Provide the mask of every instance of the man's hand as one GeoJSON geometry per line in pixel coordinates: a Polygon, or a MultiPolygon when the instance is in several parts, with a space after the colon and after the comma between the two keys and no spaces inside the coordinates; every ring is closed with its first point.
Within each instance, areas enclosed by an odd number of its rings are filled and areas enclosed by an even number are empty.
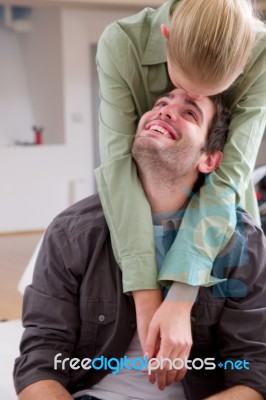
{"type": "Polygon", "coordinates": [[[46,399],[53,400],[73,400],[73,398],[67,390],[58,382],[54,380],[41,380],[30,385],[26,387],[19,393],[18,398],[20,400],[42,400],[46,399]]]}
{"type": "Polygon", "coordinates": [[[236,386],[224,391],[207,398],[206,400],[263,400],[264,397],[252,388],[246,386],[238,385],[240,386],[236,386]]]}
{"type": "MultiPolygon", "coordinates": [[[[147,337],[150,324],[154,314],[162,303],[162,295],[161,290],[141,290],[137,291],[134,291],[133,294],[136,310],[137,324],[137,329],[140,342],[143,353],[145,354],[145,345],[147,337]]],[[[159,343],[156,344],[159,346],[159,343]]]]}
{"type": "MultiPolygon", "coordinates": [[[[178,358],[184,360],[189,357],[192,344],[192,338],[190,317],[190,313],[198,292],[198,287],[193,287],[189,285],[177,282],[174,282],[171,287],[165,300],[160,307],[155,313],[153,317],[150,325],[146,342],[144,349],[144,354],[148,353],[150,358],[156,357],[160,362],[161,358],[168,358],[172,361],[178,358]],[[159,352],[158,350],[159,343],[159,352]]],[[[157,378],[158,387],[162,390],[174,381],[179,381],[183,379],[187,369],[184,367],[178,370],[170,368],[169,362],[165,361],[163,369],[156,368],[156,362],[154,362],[155,369],[149,377],[149,381],[154,384],[157,378]]],[[[176,364],[180,366],[181,362],[176,364]]]]}

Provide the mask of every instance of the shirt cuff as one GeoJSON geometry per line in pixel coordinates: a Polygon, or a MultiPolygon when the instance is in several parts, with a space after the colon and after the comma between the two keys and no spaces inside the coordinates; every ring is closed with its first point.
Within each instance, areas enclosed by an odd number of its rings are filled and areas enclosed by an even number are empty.
{"type": "Polygon", "coordinates": [[[164,286],[168,287],[170,282],[176,281],[188,284],[194,286],[206,286],[204,287],[212,286],[221,282],[226,281],[226,279],[222,279],[211,275],[212,265],[212,260],[207,258],[200,257],[196,254],[184,252],[180,252],[179,251],[177,255],[172,249],[167,254],[163,265],[160,271],[158,278],[158,283],[164,286]]]}
{"type": "Polygon", "coordinates": [[[121,262],[123,289],[124,293],[130,294],[130,292],[137,290],[155,289],[159,289],[161,288],[157,281],[157,266],[155,257],[149,256],[140,256],[138,255],[136,256],[122,259],[121,262]]]}

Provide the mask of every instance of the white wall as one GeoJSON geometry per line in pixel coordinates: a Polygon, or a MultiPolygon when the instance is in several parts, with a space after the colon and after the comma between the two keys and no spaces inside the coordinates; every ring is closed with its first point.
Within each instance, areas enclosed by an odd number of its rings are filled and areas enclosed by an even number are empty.
{"type": "Polygon", "coordinates": [[[25,141],[29,141],[33,139],[30,127],[33,117],[29,92],[23,61],[22,52],[19,43],[19,37],[15,32],[7,30],[0,26],[0,107],[0,145],[5,145],[15,140],[25,141]]]}
{"type": "Polygon", "coordinates": [[[97,132],[94,131],[94,118],[98,116],[97,102],[94,96],[95,92],[93,90],[95,83],[93,80],[94,76],[95,61],[92,50],[92,46],[96,45],[101,32],[107,24],[116,19],[128,15],[128,10],[123,12],[115,12],[100,10],[75,10],[67,9],[63,11],[62,20],[64,43],[64,79],[65,83],[64,90],[65,130],[67,139],[72,147],[79,146],[82,141],[85,144],[79,149],[82,153],[81,157],[86,161],[84,172],[84,176],[87,177],[90,190],[94,191],[95,186],[92,171],[96,163],[95,148],[98,144],[97,132]]]}
{"type": "MultiPolygon", "coordinates": [[[[42,58],[42,51],[50,40],[54,40],[53,46],[57,46],[62,55],[61,62],[54,47],[45,53],[57,59],[57,66],[55,71],[51,72],[48,66],[41,68],[42,75],[48,74],[53,80],[54,89],[50,85],[48,92],[41,82],[34,101],[34,112],[38,105],[42,104],[43,116],[50,106],[55,107],[62,106],[63,121],[59,129],[54,128],[53,134],[57,139],[60,128],[60,137],[64,138],[64,144],[50,144],[39,146],[0,148],[0,188],[1,192],[0,209],[0,232],[25,231],[45,228],[54,216],[73,202],[87,195],[94,193],[95,189],[93,171],[95,160],[94,154],[95,136],[93,129],[94,101],[92,93],[93,81],[92,82],[94,60],[91,54],[91,45],[97,43],[100,34],[107,24],[130,13],[129,9],[112,11],[102,9],[84,10],[77,10],[71,8],[62,10],[60,14],[55,14],[52,24],[53,30],[47,24],[47,38],[42,38],[39,50],[42,58]],[[55,18],[59,23],[59,28],[55,22],[55,18]],[[53,32],[54,38],[48,37],[53,32]],[[53,95],[57,101],[53,103],[53,95]]],[[[28,83],[24,75],[23,82],[33,97],[33,91],[32,87],[38,83],[33,70],[28,75],[28,83]]],[[[25,36],[19,39],[26,53],[23,60],[30,59],[29,40],[25,36]]],[[[38,46],[38,41],[32,38],[31,43],[38,46]]],[[[45,56],[41,61],[45,64],[45,56]]],[[[41,22],[39,28],[45,25],[41,22]]]]}
{"type": "Polygon", "coordinates": [[[43,126],[44,130],[43,138],[44,143],[51,144],[64,143],[63,120],[63,80],[62,71],[63,71],[62,60],[61,10],[55,8],[38,8],[33,11],[31,16],[32,28],[30,32],[18,35],[21,51],[23,56],[24,68],[28,86],[33,114],[32,125],[43,126]]]}
{"type": "Polygon", "coordinates": [[[62,58],[61,12],[55,8],[40,8],[33,10],[30,20],[33,28],[28,32],[18,33],[0,26],[0,50],[2,55],[0,62],[0,145],[10,144],[15,141],[32,143],[34,140],[33,125],[44,126],[44,143],[63,143],[63,96],[62,58]]]}

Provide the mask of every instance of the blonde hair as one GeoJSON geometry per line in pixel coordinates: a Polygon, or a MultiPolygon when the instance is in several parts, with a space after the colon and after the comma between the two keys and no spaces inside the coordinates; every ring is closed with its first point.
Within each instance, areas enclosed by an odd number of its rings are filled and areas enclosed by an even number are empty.
{"type": "Polygon", "coordinates": [[[248,60],[253,46],[255,42],[255,24],[258,20],[250,0],[181,0],[176,6],[172,13],[169,31],[168,50],[168,60],[174,66],[176,64],[187,77],[200,82],[214,85],[223,83],[227,80],[241,73],[248,60]]]}

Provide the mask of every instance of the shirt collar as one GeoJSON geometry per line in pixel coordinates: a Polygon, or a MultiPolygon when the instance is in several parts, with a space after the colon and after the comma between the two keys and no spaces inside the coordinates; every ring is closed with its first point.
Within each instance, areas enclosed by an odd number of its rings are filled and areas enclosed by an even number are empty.
{"type": "Polygon", "coordinates": [[[169,19],[170,10],[172,3],[177,0],[169,0],[161,6],[151,17],[152,19],[150,32],[145,51],[141,61],[142,65],[151,65],[163,63],[167,61],[166,52],[166,39],[162,35],[160,30],[160,26],[163,22],[169,27],[169,23],[170,17],[169,19]]]}

